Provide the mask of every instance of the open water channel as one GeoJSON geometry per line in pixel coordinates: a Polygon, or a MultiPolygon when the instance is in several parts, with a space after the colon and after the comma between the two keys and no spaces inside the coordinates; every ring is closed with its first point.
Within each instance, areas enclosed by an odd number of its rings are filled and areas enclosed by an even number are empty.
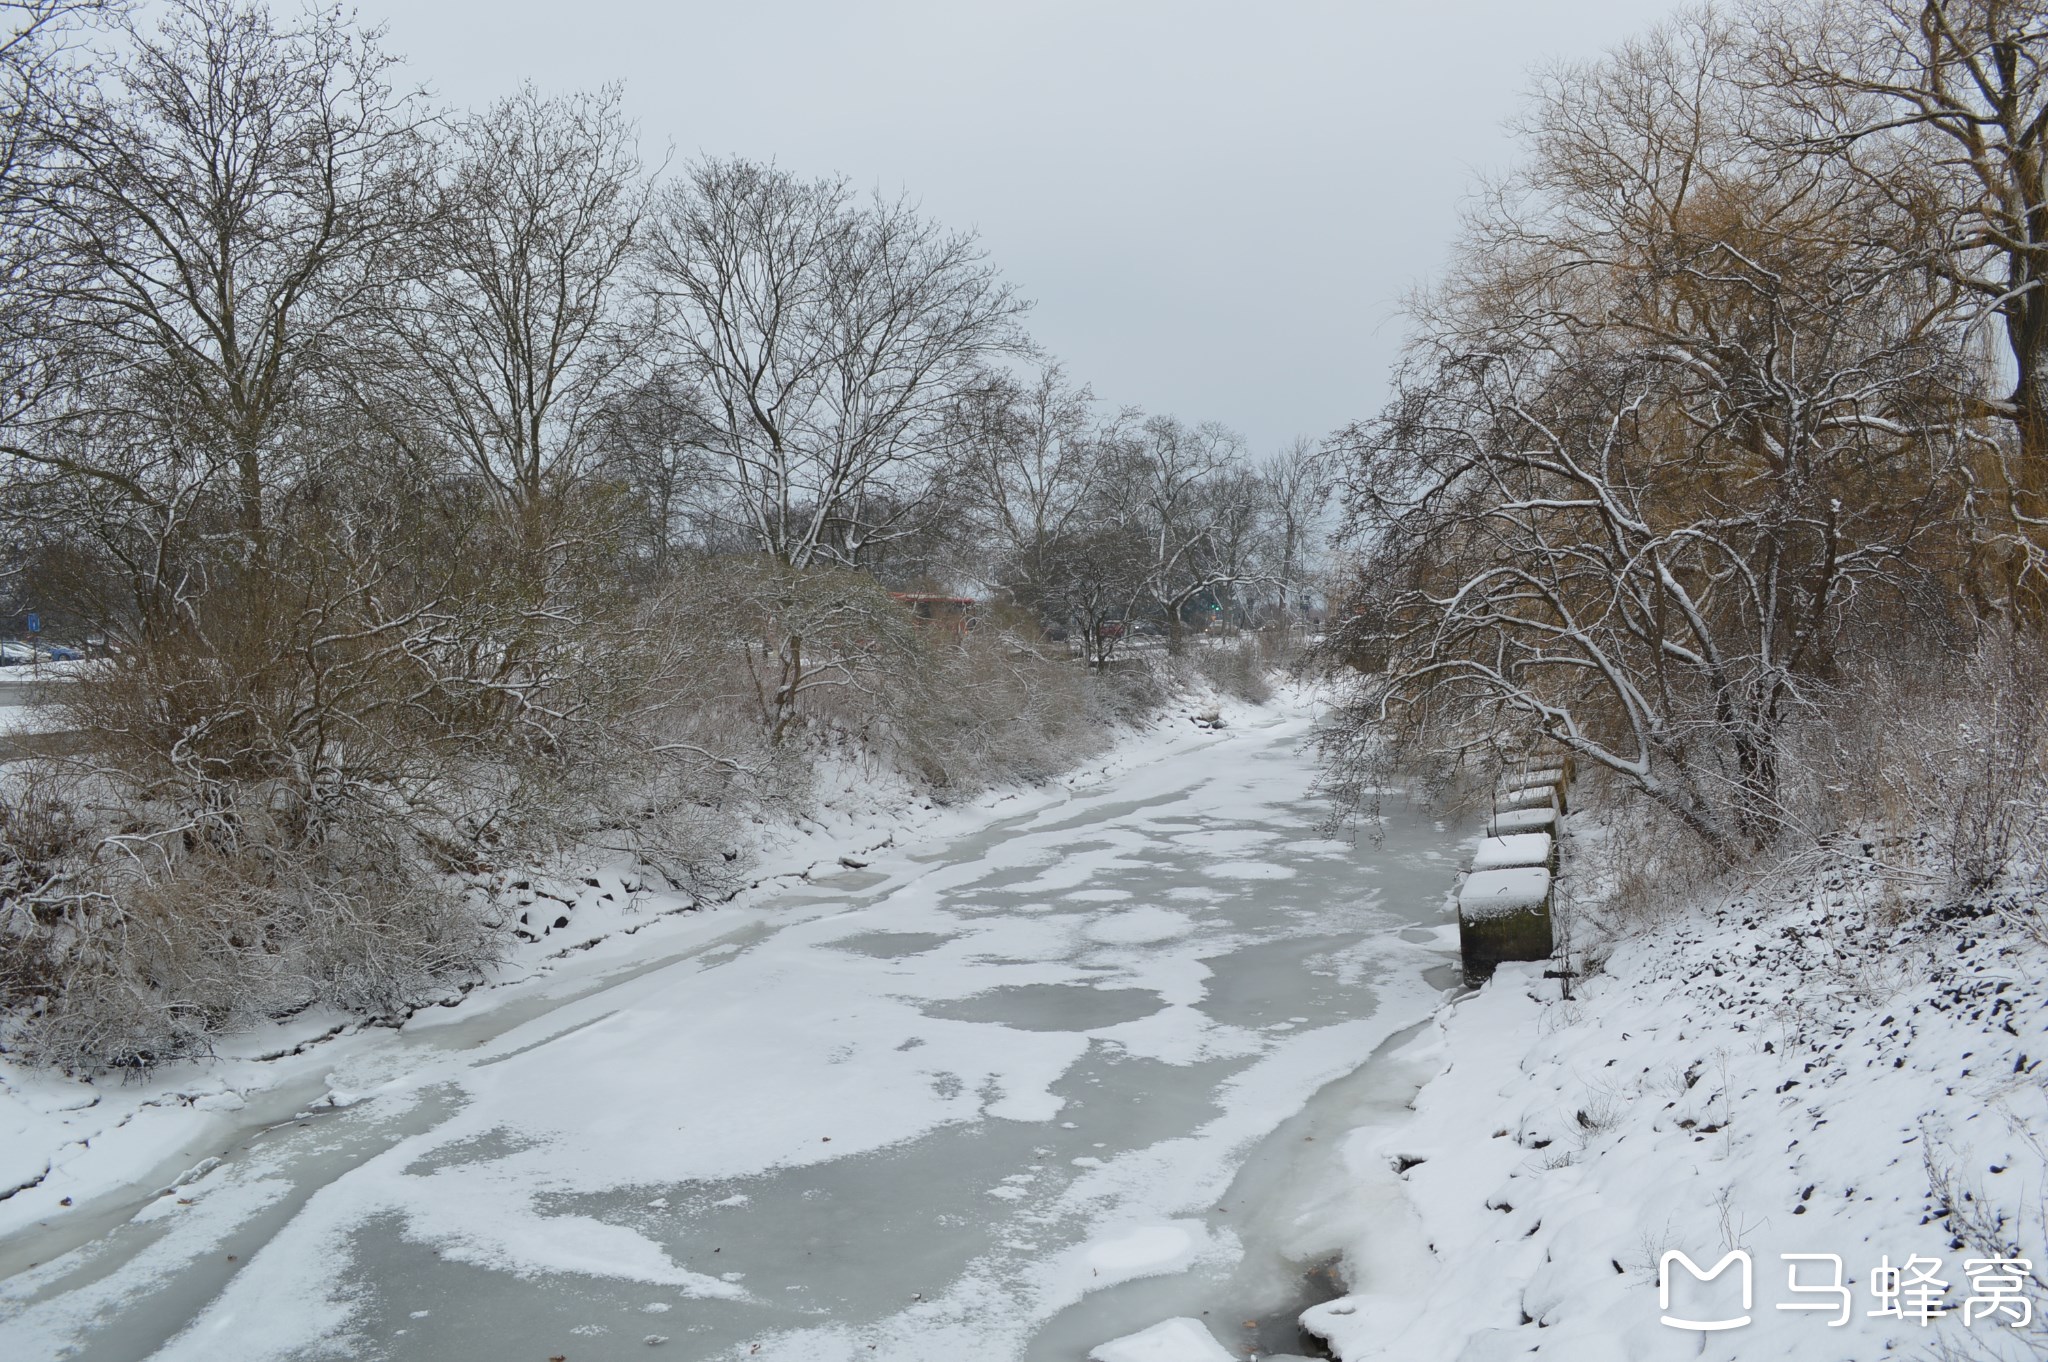
{"type": "Polygon", "coordinates": [[[946,844],[926,844],[791,893],[726,930],[647,931],[645,956],[549,997],[431,1010],[325,1078],[341,1105],[244,1132],[211,1171],[70,1243],[0,1244],[0,1356],[15,1359],[476,1359],[739,1358],[794,1362],[1079,1362],[1093,1345],[1176,1315],[1202,1316],[1239,1355],[1297,1346],[1286,1316],[1305,1301],[1302,1221],[1330,1196],[1341,1131],[1385,1099],[1365,1062],[1387,1039],[1425,1019],[1450,983],[1443,903],[1461,850],[1454,832],[1425,812],[1390,798],[1382,837],[1345,843],[1319,836],[1305,714],[1286,711],[1265,726],[1232,730],[946,844]]]}

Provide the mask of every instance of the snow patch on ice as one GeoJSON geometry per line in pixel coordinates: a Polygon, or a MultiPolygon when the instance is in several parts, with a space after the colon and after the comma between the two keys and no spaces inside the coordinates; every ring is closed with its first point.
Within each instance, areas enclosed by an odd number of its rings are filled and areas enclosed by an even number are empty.
{"type": "Polygon", "coordinates": [[[1237,828],[1220,828],[1188,832],[1172,836],[1170,840],[1176,845],[1200,851],[1223,853],[1248,851],[1278,841],[1280,834],[1268,830],[1237,828]]]}
{"type": "Polygon", "coordinates": [[[1136,1226],[1094,1239],[1077,1250],[1080,1263],[1103,1285],[1145,1276],[1159,1275],[1184,1269],[1211,1243],[1211,1231],[1201,1220],[1178,1220],[1164,1223],[1136,1226]]]}
{"type": "Polygon", "coordinates": [[[1214,878],[1245,880],[1281,880],[1295,877],[1298,872],[1293,867],[1269,862],[1251,861],[1224,862],[1206,867],[1204,873],[1214,878]]]}
{"type": "Polygon", "coordinates": [[[1236,1362],[1235,1356],[1223,1347],[1204,1324],[1194,1318],[1178,1317],[1097,1347],[1089,1353],[1090,1362],[1236,1362]]]}
{"type": "Polygon", "coordinates": [[[1086,927],[1083,934],[1092,940],[1108,944],[1144,944],[1168,940],[1185,935],[1194,929],[1194,922],[1183,913],[1147,905],[1099,919],[1086,927]]]}
{"type": "Polygon", "coordinates": [[[659,1245],[631,1229],[580,1215],[539,1215],[503,1196],[485,1198],[471,1195],[472,1180],[457,1178],[452,1189],[433,1186],[443,1178],[411,1179],[407,1237],[433,1245],[444,1258],[531,1278],[553,1273],[568,1273],[675,1287],[695,1297],[743,1299],[744,1292],[728,1284],[677,1265],[659,1245]]]}

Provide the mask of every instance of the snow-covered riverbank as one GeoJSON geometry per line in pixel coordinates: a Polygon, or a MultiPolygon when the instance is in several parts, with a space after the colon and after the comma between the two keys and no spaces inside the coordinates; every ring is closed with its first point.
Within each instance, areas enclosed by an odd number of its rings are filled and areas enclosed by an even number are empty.
{"type": "MultiPolygon", "coordinates": [[[[145,1089],[98,1090],[31,1075],[11,1100],[67,1143],[38,1184],[2,1204],[20,1227],[0,1292],[0,1350],[130,1357],[503,1357],[516,1342],[551,1340],[541,1355],[593,1356],[658,1337],[689,1357],[1060,1358],[1235,1291],[1238,1265],[1269,1250],[1257,1186],[1238,1182],[1251,1153],[1283,1135],[1312,1150],[1335,1129],[1282,1127],[1385,1040],[1433,1013],[1449,944],[1434,922],[1455,862],[1456,836],[1419,809],[1400,813],[1386,842],[1356,846],[1320,837],[1300,700],[1226,713],[1220,733],[1178,717],[1060,786],[954,811],[863,807],[855,788],[833,824],[801,839],[812,876],[784,879],[718,911],[667,916],[604,874],[499,983],[393,1029],[351,1027],[298,1055],[165,1070],[145,1089]]],[[[1299,1291],[1273,1257],[1260,1283],[1281,1307],[1299,1291]]],[[[1284,1180],[1289,1158],[1262,1157],[1260,1180],[1284,1180]]]]}
{"type": "MultiPolygon", "coordinates": [[[[885,769],[844,767],[819,790],[813,817],[760,828],[748,887],[722,903],[698,903],[685,895],[644,888],[630,875],[594,866],[533,875],[528,895],[542,909],[532,941],[507,940],[505,958],[478,988],[447,993],[447,1015],[469,1019],[551,1005],[655,954],[698,948],[760,924],[778,894],[884,855],[963,836],[998,820],[1056,805],[1080,789],[1215,740],[1190,717],[1220,707],[1240,723],[1257,710],[1197,694],[1172,707],[1158,722],[1122,735],[1098,757],[1042,787],[998,789],[961,804],[942,806],[885,769]]],[[[337,1012],[301,1014],[222,1040],[212,1060],[167,1064],[145,1075],[76,1079],[0,1059],[0,1275],[48,1254],[27,1232],[63,1221],[106,1223],[201,1161],[213,1147],[328,1096],[323,1076],[363,1050],[388,1043],[391,1029],[337,1012]]],[[[21,732],[52,722],[45,710],[23,706],[21,732]]]]}
{"type": "Polygon", "coordinates": [[[2040,1308],[2048,1248],[2041,1221],[2048,1184],[2048,954],[2040,888],[1939,916],[1899,911],[1874,879],[1854,872],[1779,881],[1776,902],[1757,895],[1697,908],[1623,941],[1569,1002],[1537,966],[1506,966],[1486,988],[1449,1008],[1400,1057],[1424,1078],[1408,1120],[1354,1131],[1344,1152],[1349,1174],[1337,1196],[1361,1231],[1347,1249],[1352,1294],[1307,1313],[1344,1361],[1461,1362],[1532,1356],[1595,1362],[1706,1358],[1751,1362],[1920,1356],[2030,1358],[2045,1355],[2043,1321],[2010,1327],[2040,1308]],[[1731,1249],[1748,1254],[1754,1301],[1740,1299],[1741,1260],[1707,1285],[1673,1262],[1670,1306],[1659,1305],[1659,1263],[1675,1249],[1709,1272],[1731,1249]],[[1909,1264],[1899,1298],[1873,1292],[1872,1270],[1909,1264]],[[1710,1331],[1667,1326],[1664,1318],[1748,1323],[1710,1331]],[[1914,1294],[1915,1276],[1947,1284],[1914,1294]]]}

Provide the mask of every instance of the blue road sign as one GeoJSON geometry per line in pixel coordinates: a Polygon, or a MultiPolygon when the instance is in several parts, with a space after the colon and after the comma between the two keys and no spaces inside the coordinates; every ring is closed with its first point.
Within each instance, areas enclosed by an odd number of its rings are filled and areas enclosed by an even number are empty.
{"type": "Polygon", "coordinates": [[[39,614],[35,612],[28,612],[26,619],[27,632],[34,633],[41,632],[41,623],[39,614]]]}

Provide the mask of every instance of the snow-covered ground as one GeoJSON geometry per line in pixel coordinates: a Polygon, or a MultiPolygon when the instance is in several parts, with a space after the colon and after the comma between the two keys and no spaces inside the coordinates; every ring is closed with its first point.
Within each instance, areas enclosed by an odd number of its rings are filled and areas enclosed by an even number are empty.
{"type": "Polygon", "coordinates": [[[1264,711],[1226,706],[1220,732],[1175,717],[1055,788],[993,796],[968,809],[924,809],[850,778],[826,817],[767,853],[792,871],[717,910],[688,913],[609,874],[532,886],[571,899],[492,984],[390,1029],[309,1016],[242,1039],[215,1064],[175,1066],[127,1087],[0,1072],[1,1183],[22,1188],[0,1204],[0,1357],[603,1357],[656,1340],[689,1357],[979,1359],[1058,1357],[1200,1308],[1255,1256],[1264,1185],[1336,1132],[1313,1121],[1317,1093],[1437,1007],[1449,939],[1437,924],[1458,847],[1431,817],[1399,807],[1385,842],[1353,846],[1316,836],[1305,708],[1297,699],[1264,711]]]}
{"type": "Polygon", "coordinates": [[[70,679],[78,664],[49,664],[43,667],[12,667],[0,670],[0,737],[15,733],[43,732],[64,727],[64,719],[51,707],[39,702],[49,695],[55,682],[70,679]]]}
{"type": "Polygon", "coordinates": [[[1939,917],[1895,903],[1866,870],[1776,878],[1766,891],[1710,901],[1623,941],[1568,1002],[1539,966],[1508,966],[1483,990],[1458,1002],[1393,1058],[1419,1086],[1408,1118],[1355,1129],[1330,1198],[1358,1228],[1346,1254],[1352,1294],[1306,1314],[1345,1361],[1461,1362],[1530,1357],[1610,1361],[2048,1357],[2043,1321],[2012,1327],[2039,1307],[2048,1260],[2042,1217],[2048,1185],[2048,967],[2039,887],[1939,917]],[[1731,1250],[1748,1254],[1752,1298],[1742,1300],[1740,1258],[1706,1284],[1672,1260],[1669,1304],[1660,1302],[1660,1268],[1675,1250],[1709,1273],[1731,1250]],[[2038,1281],[2022,1291],[2007,1258],[2026,1259],[2038,1281]],[[1748,1322],[1711,1330],[1666,1325],[1664,1317],[1697,1323],[1748,1322]]]}

